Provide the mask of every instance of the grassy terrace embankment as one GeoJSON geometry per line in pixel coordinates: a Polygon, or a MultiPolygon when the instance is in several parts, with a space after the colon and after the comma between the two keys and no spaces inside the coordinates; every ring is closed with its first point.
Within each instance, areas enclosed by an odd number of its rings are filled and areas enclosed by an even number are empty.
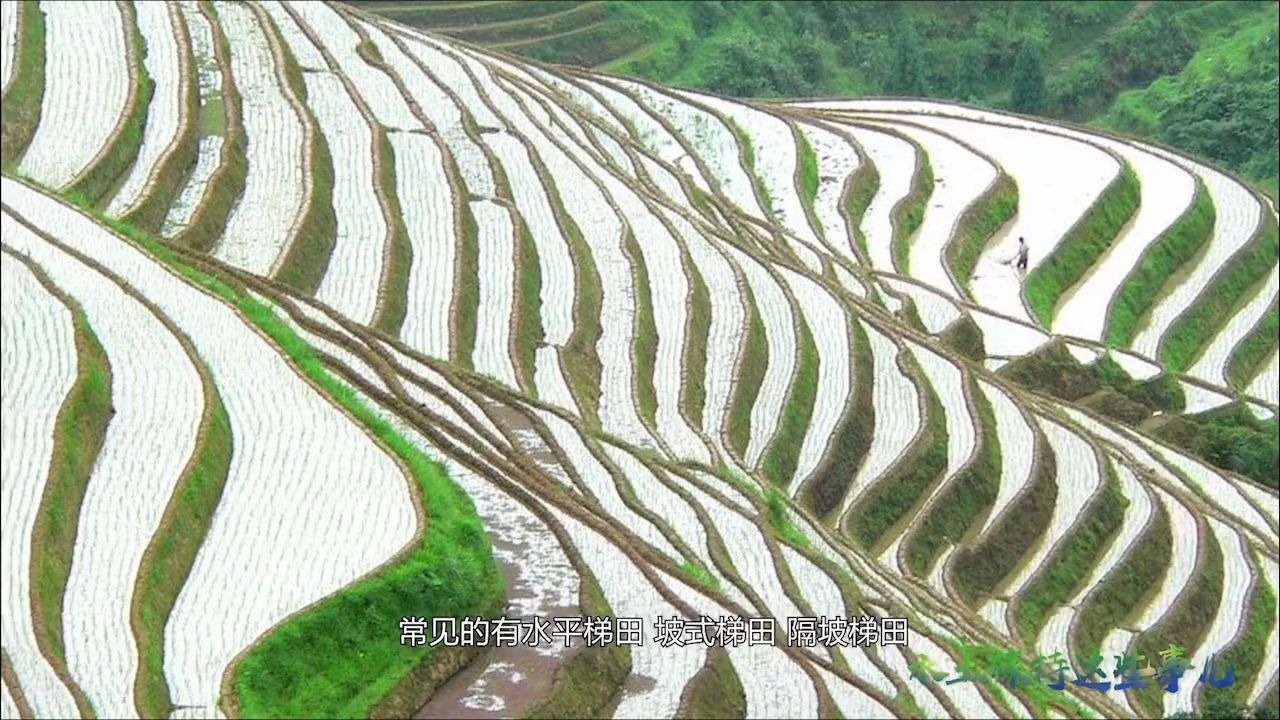
{"type": "Polygon", "coordinates": [[[4,98],[4,111],[0,118],[0,154],[3,158],[3,169],[8,170],[16,167],[34,135],[40,119],[45,86],[46,26],[45,17],[36,0],[23,0],[20,10],[20,23],[17,33],[11,76],[4,98]]]}
{"type": "Polygon", "coordinates": [[[1113,298],[1107,313],[1107,341],[1113,347],[1128,347],[1140,329],[1143,318],[1165,293],[1164,286],[1173,278],[1178,277],[1180,269],[1197,257],[1211,236],[1216,218],[1216,212],[1210,194],[1198,178],[1193,201],[1186,211],[1147,248],[1136,267],[1128,274],[1113,298]]]}
{"type": "Polygon", "coordinates": [[[122,17],[130,47],[134,83],[129,96],[130,104],[126,107],[116,134],[112,136],[112,143],[96,158],[96,162],[68,188],[68,192],[86,197],[96,204],[105,205],[126,176],[136,160],[141,148],[148,118],[148,112],[155,85],[144,63],[147,52],[146,44],[137,26],[135,10],[131,4],[125,3],[122,17]]]}
{"type": "Polygon", "coordinates": [[[1222,265],[1207,286],[1202,289],[1195,302],[1167,331],[1161,343],[1159,352],[1161,363],[1174,372],[1182,372],[1192,365],[1198,355],[1237,310],[1252,299],[1252,293],[1280,259],[1280,249],[1275,218],[1265,207],[1261,210],[1262,218],[1259,230],[1248,244],[1222,265]]]}
{"type": "Polygon", "coordinates": [[[966,600],[973,602],[996,591],[1003,579],[1011,574],[1047,531],[1058,494],[1056,456],[1043,433],[1037,428],[1037,454],[1030,481],[989,528],[981,540],[972,546],[958,548],[952,559],[952,575],[957,589],[966,600]]]}
{"type": "MultiPolygon", "coordinates": [[[[924,399],[924,409],[921,432],[894,465],[863,493],[845,521],[848,532],[862,547],[869,549],[877,547],[888,532],[906,518],[914,517],[930,494],[930,489],[943,478],[947,465],[948,437],[943,406],[935,391],[926,383],[918,383],[924,399]]],[[[913,367],[911,377],[922,377],[921,373],[913,367]]],[[[901,354],[904,361],[914,366],[914,361],[901,354]]]]}
{"type": "Polygon", "coordinates": [[[304,170],[310,177],[310,196],[305,200],[306,212],[300,220],[275,274],[275,279],[306,295],[314,294],[326,274],[337,239],[337,220],[333,202],[334,180],[334,167],[328,143],[307,101],[307,89],[301,70],[290,48],[273,33],[267,34],[283,63],[282,71],[287,83],[286,94],[292,93],[290,101],[300,113],[299,121],[309,128],[310,145],[304,170]]]}
{"type": "MultiPolygon", "coordinates": [[[[225,69],[221,74],[221,106],[224,113],[223,140],[218,167],[210,178],[200,206],[192,216],[186,228],[176,239],[178,243],[201,252],[210,252],[224,233],[228,219],[244,192],[248,168],[247,154],[248,142],[242,119],[243,115],[242,99],[232,73],[225,69]]],[[[220,68],[230,68],[231,56],[230,45],[218,19],[217,11],[212,3],[204,2],[199,8],[207,17],[213,35],[216,60],[220,68]]]]}
{"type": "Polygon", "coordinates": [[[1081,281],[1107,253],[1125,226],[1139,212],[1140,198],[1140,185],[1137,175],[1127,163],[1123,163],[1121,171],[1054,249],[1029,275],[1026,281],[1025,292],[1033,314],[1043,327],[1051,327],[1054,314],[1062,295],[1081,281]]]}
{"type": "Polygon", "coordinates": [[[40,267],[23,256],[12,254],[32,271],[39,283],[64,306],[71,316],[77,364],[75,380],[63,399],[53,427],[53,443],[48,470],[31,534],[30,579],[30,613],[37,646],[54,672],[71,693],[80,712],[87,717],[96,717],[89,701],[68,670],[65,646],[63,612],[65,595],[77,542],[80,513],[93,469],[103,445],[109,422],[115,411],[112,404],[112,367],[80,304],[57,288],[40,267]]]}
{"type": "Polygon", "coordinates": [[[920,145],[904,136],[895,134],[895,136],[908,141],[914,148],[917,165],[913,175],[909,192],[892,208],[891,219],[893,230],[892,249],[893,261],[899,273],[907,274],[909,270],[910,244],[921,224],[934,188],[934,179],[932,167],[926,150],[920,145]]]}
{"type": "Polygon", "coordinates": [[[468,495],[433,461],[370,406],[361,394],[334,376],[290,326],[265,305],[208,266],[201,270],[142,230],[95,214],[99,219],[204,290],[233,305],[243,318],[261,330],[309,382],[359,423],[407,469],[428,520],[420,540],[387,565],[280,624],[247,651],[228,672],[223,705],[246,717],[309,716],[367,716],[388,699],[415,704],[430,687],[424,686],[435,648],[401,646],[398,623],[406,607],[428,617],[492,616],[501,612],[506,598],[502,578],[485,531],[468,495]]]}
{"type": "Polygon", "coordinates": [[[1002,461],[994,414],[989,401],[974,389],[974,399],[978,412],[975,422],[980,428],[979,443],[970,462],[937,496],[928,514],[910,530],[905,543],[906,567],[915,575],[924,577],[939,555],[949,543],[958,543],[973,523],[977,522],[991,508],[997,494],[1002,461]]]}
{"type": "Polygon", "coordinates": [[[989,240],[1002,226],[1016,215],[1019,203],[1018,187],[1012,178],[1001,171],[996,180],[962,215],[944,252],[946,261],[962,294],[969,295],[968,282],[979,259],[989,240]]]}
{"type": "Polygon", "coordinates": [[[536,243],[528,226],[522,219],[517,218],[517,296],[515,333],[513,337],[518,373],[527,393],[536,394],[536,357],[538,346],[543,342],[544,334],[541,318],[541,297],[542,281],[541,268],[536,243]]]}
{"type": "Polygon", "coordinates": [[[746,301],[747,327],[739,360],[728,418],[728,447],[740,457],[745,459],[751,436],[751,414],[768,366],[769,356],[765,327],[751,290],[744,285],[746,301]]]}
{"type": "MultiPolygon", "coordinates": [[[[1171,645],[1178,645],[1188,650],[1199,647],[1218,612],[1223,593],[1223,557],[1217,539],[1202,519],[1200,561],[1174,606],[1157,625],[1141,633],[1135,640],[1137,648],[1150,648],[1152,653],[1163,651],[1171,645]]],[[[1161,717],[1165,688],[1154,683],[1143,689],[1129,691],[1141,716],[1161,717]]],[[[1184,679],[1186,686],[1195,682],[1193,677],[1184,679]]]]}
{"type": "Polygon", "coordinates": [[[761,461],[761,472],[774,484],[785,487],[793,480],[801,449],[808,429],[818,390],[819,357],[809,324],[797,313],[797,323],[798,359],[789,394],[773,438],[761,461]]]}
{"type": "Polygon", "coordinates": [[[853,369],[853,393],[847,413],[833,436],[826,458],[801,490],[804,501],[817,517],[825,518],[833,511],[840,507],[859,466],[867,455],[875,425],[875,411],[873,397],[873,359],[866,333],[860,322],[854,321],[850,337],[853,369]]]}
{"type": "Polygon", "coordinates": [[[1102,641],[1111,629],[1128,625],[1160,589],[1162,579],[1171,563],[1172,537],[1168,513],[1163,504],[1153,499],[1153,519],[1125,557],[1086,600],[1080,610],[1076,623],[1076,646],[1085,652],[1101,647],[1102,641]]]}
{"type": "Polygon", "coordinates": [[[1091,567],[1098,563],[1120,529],[1128,503],[1119,486],[1114,469],[1110,463],[1104,463],[1106,478],[1102,493],[1090,503],[1073,527],[1070,535],[1043,562],[1037,578],[1030,583],[1016,603],[1014,611],[1015,629],[1029,645],[1033,645],[1045,621],[1055,608],[1069,600],[1089,573],[1091,567]]]}

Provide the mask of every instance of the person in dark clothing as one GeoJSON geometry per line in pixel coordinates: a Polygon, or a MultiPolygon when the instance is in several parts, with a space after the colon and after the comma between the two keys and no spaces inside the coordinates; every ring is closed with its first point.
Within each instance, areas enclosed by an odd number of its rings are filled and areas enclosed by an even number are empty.
{"type": "Polygon", "coordinates": [[[1016,258],[1016,267],[1019,272],[1025,274],[1028,265],[1029,249],[1025,241],[1025,238],[1020,236],[1019,241],[1016,258]]]}

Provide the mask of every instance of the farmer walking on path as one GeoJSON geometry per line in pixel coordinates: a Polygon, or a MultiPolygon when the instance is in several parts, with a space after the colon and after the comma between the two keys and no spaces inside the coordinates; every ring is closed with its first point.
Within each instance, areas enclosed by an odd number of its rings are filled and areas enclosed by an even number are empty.
{"type": "Polygon", "coordinates": [[[1029,249],[1025,241],[1025,238],[1020,236],[1019,241],[1016,258],[1016,267],[1020,274],[1025,275],[1028,263],[1029,249]]]}

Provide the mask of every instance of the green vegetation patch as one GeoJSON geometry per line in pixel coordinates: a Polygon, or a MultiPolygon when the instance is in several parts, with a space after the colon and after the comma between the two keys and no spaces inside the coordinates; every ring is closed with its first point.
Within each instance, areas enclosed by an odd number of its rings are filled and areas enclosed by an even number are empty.
{"type": "Polygon", "coordinates": [[[146,68],[144,60],[147,55],[146,43],[137,27],[134,6],[130,3],[124,3],[124,22],[129,41],[134,49],[136,80],[131,104],[125,111],[119,133],[93,166],[83,173],[67,192],[85,196],[95,203],[105,206],[113,193],[127,175],[134,164],[140,151],[148,118],[148,112],[155,85],[146,68]]]}
{"type": "Polygon", "coordinates": [[[1153,516],[1149,526],[1134,544],[1126,556],[1087,599],[1078,614],[1076,636],[1077,645],[1084,653],[1100,646],[1107,633],[1112,629],[1123,626],[1140,612],[1158,591],[1171,559],[1172,538],[1168,514],[1162,502],[1152,501],[1153,516]]]}
{"type": "MultiPolygon", "coordinates": [[[[535,60],[585,67],[595,67],[630,53],[645,44],[644,36],[638,34],[626,23],[611,22],[607,19],[560,34],[539,38],[523,43],[504,46],[504,50],[515,52],[535,60]]],[[[615,3],[607,3],[606,16],[614,12],[615,3]]]]}
{"type": "Polygon", "coordinates": [[[865,329],[857,322],[853,322],[850,337],[854,377],[851,404],[835,433],[823,464],[815,472],[801,490],[805,501],[817,517],[824,518],[839,507],[870,447],[876,416],[873,399],[873,360],[865,329]]]}
{"type": "Polygon", "coordinates": [[[924,148],[915,142],[910,142],[916,151],[917,169],[913,175],[910,191],[894,206],[891,217],[894,229],[892,251],[895,264],[899,272],[905,274],[909,269],[910,244],[921,224],[934,188],[934,179],[932,167],[927,153],[924,148]]]}
{"type": "Polygon", "coordinates": [[[1177,373],[1187,369],[1202,350],[1237,310],[1252,297],[1251,290],[1264,281],[1267,275],[1276,264],[1280,253],[1277,236],[1277,226],[1274,217],[1264,209],[1262,213],[1263,226],[1253,240],[1221,267],[1206,287],[1202,289],[1195,302],[1168,330],[1160,348],[1160,361],[1168,368],[1177,373]]]}
{"type": "Polygon", "coordinates": [[[801,188],[805,202],[810,209],[814,209],[819,183],[819,172],[818,161],[815,151],[805,135],[795,129],[799,151],[801,188]]]}
{"type": "Polygon", "coordinates": [[[518,237],[518,289],[516,334],[514,339],[521,380],[529,393],[536,393],[536,352],[545,337],[541,319],[541,296],[542,280],[540,262],[535,241],[527,224],[521,220],[517,220],[519,230],[518,237]]]}
{"type": "Polygon", "coordinates": [[[486,533],[470,499],[440,465],[430,459],[365,402],[360,393],[331,374],[306,343],[266,305],[222,279],[191,267],[182,257],[141,230],[94,213],[97,219],[130,239],[199,286],[233,304],[245,319],[264,331],[298,369],[400,459],[420,493],[427,521],[421,541],[382,569],[285,621],[246,653],[230,673],[231,697],[223,699],[244,717],[369,716],[378,704],[392,699],[417,705],[433,687],[420,670],[430,666],[436,648],[402,646],[399,642],[399,620],[408,613],[429,617],[498,616],[506,603],[503,580],[486,533]]]}
{"type": "Polygon", "coordinates": [[[53,431],[53,449],[31,539],[32,620],[39,648],[56,673],[69,688],[80,711],[90,718],[94,715],[86,697],[69,674],[66,663],[63,616],[64,597],[74,555],[81,509],[94,465],[102,448],[110,418],[115,412],[112,403],[112,368],[108,357],[81,308],[56,290],[37,268],[36,277],[66,304],[72,315],[78,364],[76,378],[58,412],[53,431]]]}
{"type": "Polygon", "coordinates": [[[1280,338],[1280,314],[1273,300],[1273,305],[1262,318],[1237,346],[1230,357],[1226,372],[1228,378],[1233,387],[1244,390],[1260,372],[1264,370],[1264,365],[1276,348],[1277,338],[1280,338]]]}
{"type": "Polygon", "coordinates": [[[639,410],[642,418],[652,427],[656,426],[657,397],[654,382],[658,338],[652,301],[650,280],[642,252],[634,236],[629,231],[624,240],[624,247],[631,260],[634,286],[633,293],[635,300],[635,336],[634,341],[636,368],[635,387],[639,410]]]}
{"type": "Polygon", "coordinates": [[[4,110],[0,124],[0,153],[3,157],[3,168],[7,171],[16,167],[29,144],[39,124],[45,87],[46,41],[45,17],[36,0],[23,0],[20,9],[20,18],[9,85],[4,96],[4,110]]]}
{"type": "MultiPolygon", "coordinates": [[[[153,232],[158,232],[184,186],[188,173],[197,161],[200,136],[201,111],[198,81],[195,77],[196,70],[195,66],[200,60],[192,56],[188,56],[190,74],[184,94],[180,100],[186,113],[187,123],[178,129],[178,134],[164,156],[153,171],[148,190],[123,218],[126,222],[153,232]]],[[[185,37],[189,46],[189,36],[186,27],[177,27],[174,31],[185,37]]],[[[218,113],[222,113],[219,100],[218,113]]]]}
{"type": "Polygon", "coordinates": [[[936,393],[927,385],[921,390],[925,398],[925,412],[921,433],[895,465],[860,496],[848,517],[847,526],[854,540],[867,549],[875,548],[887,532],[922,504],[929,496],[929,489],[944,477],[948,456],[948,435],[943,407],[936,393]]]}
{"type": "MultiPolygon", "coordinates": [[[[225,113],[225,126],[219,166],[210,178],[200,205],[193,214],[188,225],[176,240],[181,244],[201,252],[211,252],[222,236],[231,213],[243,194],[247,175],[247,136],[242,123],[242,100],[231,72],[222,72],[221,105],[225,113]]],[[[214,40],[214,49],[218,64],[222,67],[230,67],[230,46],[218,20],[216,8],[210,3],[201,3],[201,11],[207,13],[214,40]]]]}
{"type": "Polygon", "coordinates": [[[1053,609],[1068,601],[1116,537],[1121,526],[1128,503],[1119,486],[1111,463],[1104,463],[1106,477],[1102,493],[1084,510],[1084,514],[1077,520],[1070,537],[1048,556],[1039,575],[1031,582],[1017,602],[1015,610],[1016,628],[1026,643],[1033,645],[1044,622],[1053,609]]]}
{"type": "Polygon", "coordinates": [[[937,496],[928,513],[915,525],[906,541],[906,559],[909,570],[917,576],[924,576],[940,553],[949,543],[959,543],[968,530],[992,507],[998,490],[1002,464],[993,408],[983,393],[973,392],[978,414],[976,420],[980,427],[981,433],[973,459],[937,496]]]}
{"type": "Polygon", "coordinates": [[[967,358],[975,362],[981,362],[986,359],[985,341],[981,329],[973,319],[972,315],[968,313],[962,313],[959,318],[943,331],[940,336],[945,345],[958,352],[967,358]]]}
{"type": "Polygon", "coordinates": [[[1026,281],[1026,293],[1032,311],[1043,327],[1051,327],[1055,310],[1063,294],[1076,285],[1102,260],[1123,228],[1138,211],[1140,203],[1140,185],[1137,175],[1127,163],[1123,163],[1122,171],[1104,190],[1088,211],[1072,228],[1048,256],[1031,271],[1026,281]]]}
{"type": "MultiPolygon", "coordinates": [[[[479,297],[479,229],[469,202],[464,196],[457,204],[457,221],[459,230],[456,262],[454,295],[451,306],[453,341],[451,357],[454,362],[467,369],[473,368],[473,356],[477,332],[479,297]]],[[[452,160],[446,160],[447,165],[456,170],[452,160]]]]}
{"type": "Polygon", "coordinates": [[[777,532],[779,536],[795,545],[803,547],[808,546],[808,538],[791,520],[785,495],[777,486],[770,486],[765,493],[764,499],[770,526],[777,532]]]}
{"type": "Polygon", "coordinates": [[[945,250],[946,259],[962,292],[969,295],[968,283],[979,258],[993,235],[1007,222],[1017,214],[1019,197],[1017,185],[1010,176],[1001,171],[995,183],[966,209],[958,223],[956,229],[945,250]]]}
{"type": "MultiPolygon", "coordinates": [[[[1229,667],[1234,668],[1237,678],[1250,679],[1257,677],[1268,646],[1268,640],[1277,620],[1277,598],[1268,583],[1258,577],[1255,581],[1249,604],[1249,613],[1245,616],[1242,635],[1223,652],[1218,653],[1216,660],[1219,674],[1229,667]]],[[[1232,699],[1241,703],[1247,703],[1251,682],[1245,681],[1223,688],[1203,684],[1202,703],[1232,699]]]]}
{"type": "Polygon", "coordinates": [[[681,406],[695,429],[702,427],[705,402],[705,370],[707,362],[707,345],[709,341],[711,321],[711,303],[709,290],[700,272],[690,260],[687,252],[682,251],[687,275],[689,280],[689,295],[683,354],[684,381],[681,385],[681,406]]]}
{"type": "Polygon", "coordinates": [[[1172,445],[1205,460],[1216,467],[1246,476],[1262,484],[1275,488],[1280,471],[1280,432],[1276,416],[1266,421],[1258,420],[1243,402],[1233,402],[1200,414],[1171,417],[1151,429],[1152,434],[1172,445]]]}
{"type": "Polygon", "coordinates": [[[134,589],[131,623],[138,648],[139,670],[134,683],[135,701],[144,716],[162,717],[171,712],[172,704],[165,673],[165,628],[177,598],[189,574],[221,498],[231,459],[234,441],[229,418],[216,387],[211,381],[204,386],[205,414],[193,459],[184,472],[144,553],[134,589]]]}
{"type": "Polygon", "coordinates": [[[745,459],[750,440],[751,414],[769,362],[769,355],[765,328],[752,292],[748,287],[746,293],[747,329],[730,407],[728,436],[730,448],[741,458],[745,459]]]}
{"type": "Polygon", "coordinates": [[[983,595],[992,593],[1003,579],[1017,568],[1022,558],[1040,542],[1050,520],[1058,491],[1056,480],[1056,455],[1043,435],[1037,431],[1039,451],[1029,484],[1006,509],[980,542],[973,546],[959,548],[953,557],[953,576],[960,594],[971,602],[983,595]]]}
{"type": "Polygon", "coordinates": [[[708,648],[704,665],[686,686],[677,716],[691,720],[738,720],[746,717],[746,700],[741,681],[733,666],[728,654],[722,647],[708,648]]]}
{"type": "Polygon", "coordinates": [[[773,438],[762,459],[761,468],[763,475],[773,483],[784,487],[793,479],[801,447],[808,429],[817,393],[819,365],[820,360],[808,323],[797,312],[798,344],[798,360],[789,396],[773,438]]]}
{"type": "Polygon", "coordinates": [[[389,215],[387,240],[389,244],[382,284],[384,295],[380,308],[372,323],[373,327],[393,336],[398,335],[407,314],[409,279],[414,259],[413,252],[398,195],[395,152],[387,132],[380,127],[375,127],[380,174],[378,181],[386,201],[389,215]]]}
{"type": "MultiPolygon", "coordinates": [[[[557,669],[551,691],[524,716],[528,719],[590,717],[604,717],[630,675],[632,664],[629,646],[610,643],[601,646],[584,647],[572,656],[557,669]]],[[[580,608],[584,616],[612,616],[613,612],[595,580],[589,576],[584,576],[580,588],[580,608]]]]}
{"type": "Polygon", "coordinates": [[[424,2],[390,2],[354,3],[365,9],[403,23],[432,29],[447,28],[464,28],[470,25],[494,23],[537,17],[570,9],[580,0],[521,0],[514,2],[457,2],[453,3],[437,2],[433,1],[424,2]]]}
{"type": "MultiPolygon", "coordinates": [[[[1223,593],[1223,578],[1222,553],[1215,535],[1206,528],[1201,535],[1201,563],[1191,577],[1175,605],[1156,626],[1140,634],[1135,641],[1136,647],[1155,653],[1164,651],[1171,645],[1181,646],[1189,656],[1202,642],[1218,612],[1223,593]]],[[[1147,687],[1131,691],[1140,714],[1156,718],[1162,714],[1162,701],[1166,692],[1164,687],[1153,683],[1147,687]]],[[[1154,665],[1159,659],[1152,659],[1154,665]]]]}
{"type": "Polygon", "coordinates": [[[846,206],[849,226],[857,244],[864,256],[868,256],[867,239],[861,229],[861,224],[867,208],[879,190],[880,176],[876,165],[863,155],[857,170],[852,176],[851,187],[846,206]]]}
{"type": "Polygon", "coordinates": [[[602,283],[591,250],[575,220],[565,210],[558,190],[553,182],[547,182],[548,194],[555,214],[565,232],[576,273],[576,293],[573,316],[574,324],[573,331],[560,356],[566,367],[567,380],[585,420],[598,426],[598,411],[600,392],[601,365],[596,346],[602,334],[600,313],[603,303],[602,283]]]}
{"type": "Polygon", "coordinates": [[[1216,212],[1210,195],[1201,180],[1197,179],[1194,197],[1188,209],[1145,250],[1139,263],[1127,276],[1114,297],[1108,310],[1107,341],[1113,347],[1128,347],[1139,330],[1144,317],[1167,293],[1166,284],[1180,279],[1182,269],[1191,267],[1190,263],[1200,254],[1211,236],[1216,218],[1216,212]]]}
{"type": "Polygon", "coordinates": [[[280,43],[285,73],[294,94],[308,116],[307,121],[313,130],[311,139],[310,156],[311,195],[307,200],[307,211],[298,224],[296,233],[285,253],[274,278],[307,296],[314,294],[324,277],[332,256],[337,237],[337,221],[333,203],[334,167],[328,144],[310,107],[306,104],[307,90],[301,69],[286,43],[280,43]]]}

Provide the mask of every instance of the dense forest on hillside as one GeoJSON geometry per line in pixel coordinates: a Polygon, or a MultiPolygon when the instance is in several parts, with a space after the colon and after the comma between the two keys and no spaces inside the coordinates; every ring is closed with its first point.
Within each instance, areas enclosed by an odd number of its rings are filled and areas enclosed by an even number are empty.
{"type": "Polygon", "coordinates": [[[1228,0],[1175,2],[1078,0],[1051,2],[918,2],[799,0],[636,0],[628,2],[578,2],[574,0],[519,0],[515,2],[356,2],[370,10],[468,41],[549,62],[580,65],[733,96],[764,98],[875,95],[925,96],[1022,111],[1092,125],[1167,143],[1227,166],[1274,195],[1277,189],[1278,63],[1279,52],[1277,3],[1228,0]]]}
{"type": "Polygon", "coordinates": [[[728,2],[702,1],[608,3],[609,14],[654,39],[646,52],[634,52],[608,69],[685,86],[750,97],[877,94],[922,96],[965,101],[1087,123],[1163,141],[1228,165],[1275,193],[1277,172],[1278,22],[1276,2],[913,2],[728,2]]]}

